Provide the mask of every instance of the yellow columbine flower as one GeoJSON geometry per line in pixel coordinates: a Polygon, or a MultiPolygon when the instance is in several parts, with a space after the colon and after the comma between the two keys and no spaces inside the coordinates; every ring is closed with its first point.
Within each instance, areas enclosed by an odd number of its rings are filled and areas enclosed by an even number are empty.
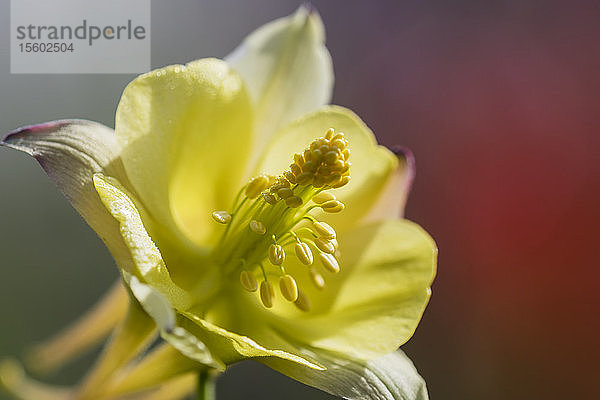
{"type": "MultiPolygon", "coordinates": [[[[125,292],[118,286],[90,316],[31,355],[40,368],[56,366],[117,328],[93,372],[75,389],[45,389],[44,393],[80,399],[110,398],[156,386],[155,398],[184,396],[194,383],[189,374],[216,369],[250,357],[309,385],[349,398],[426,398],[425,386],[411,364],[397,348],[411,337],[428,300],[436,262],[436,244],[419,226],[400,218],[411,169],[390,151],[376,144],[374,135],[354,113],[342,107],[329,106],[333,77],[329,54],[324,46],[323,27],[317,14],[302,8],[292,16],[272,22],[254,32],[226,60],[208,59],[162,68],[140,76],[126,87],[116,112],[115,131],[93,122],[73,120],[52,122],[20,129],[6,137],[3,144],[33,155],[108,246],[123,274],[123,280],[132,301],[127,309],[125,292]],[[167,342],[140,360],[133,361],[157,333],[167,342]]],[[[23,398],[46,399],[11,361],[0,366],[1,382],[23,398]]]]}

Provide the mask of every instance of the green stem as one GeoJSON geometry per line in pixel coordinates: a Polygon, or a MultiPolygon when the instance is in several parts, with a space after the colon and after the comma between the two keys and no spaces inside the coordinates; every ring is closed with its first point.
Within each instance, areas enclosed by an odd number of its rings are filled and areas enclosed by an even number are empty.
{"type": "Polygon", "coordinates": [[[199,372],[198,379],[197,400],[216,400],[216,392],[215,388],[216,384],[216,375],[210,371],[204,370],[199,372]]]}

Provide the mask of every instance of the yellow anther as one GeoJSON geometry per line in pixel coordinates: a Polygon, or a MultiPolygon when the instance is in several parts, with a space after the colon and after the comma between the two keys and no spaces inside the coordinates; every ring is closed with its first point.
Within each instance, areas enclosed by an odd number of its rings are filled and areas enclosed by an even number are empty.
{"type": "Polygon", "coordinates": [[[342,138],[337,138],[339,139],[334,138],[332,141],[333,146],[334,146],[341,150],[340,151],[345,148],[348,144],[348,141],[342,138]]]}
{"type": "Polygon", "coordinates": [[[338,263],[335,257],[331,254],[321,252],[320,254],[319,252],[319,257],[323,266],[329,271],[333,273],[335,273],[339,272],[340,268],[338,263]]]}
{"type": "Polygon", "coordinates": [[[308,185],[312,180],[314,175],[310,172],[302,172],[302,173],[297,176],[296,175],[296,180],[297,184],[302,185],[308,185]]]}
{"type": "Polygon", "coordinates": [[[261,175],[254,178],[250,181],[246,187],[245,191],[245,195],[250,198],[253,199],[259,196],[261,192],[267,188],[270,180],[268,176],[264,175],[261,175]]]}
{"type": "Polygon", "coordinates": [[[277,195],[278,194],[280,198],[285,199],[289,198],[289,197],[293,196],[293,192],[290,188],[284,187],[283,188],[279,188],[277,191],[277,195]]]}
{"type": "Polygon", "coordinates": [[[336,200],[336,197],[332,194],[328,192],[321,192],[317,194],[312,198],[313,203],[320,204],[327,202],[327,201],[336,200]]]}
{"type": "Polygon", "coordinates": [[[283,178],[285,177],[278,177],[276,183],[269,188],[272,192],[276,192],[278,190],[282,188],[290,188],[290,182],[283,178]]]}
{"type": "Polygon", "coordinates": [[[339,155],[337,151],[329,151],[324,155],[324,159],[327,163],[332,164],[338,161],[339,155]]]}
{"type": "Polygon", "coordinates": [[[323,238],[318,238],[314,240],[315,245],[322,251],[326,253],[333,254],[335,251],[334,245],[328,240],[323,238]]]}
{"type": "Polygon", "coordinates": [[[292,208],[295,208],[300,207],[303,203],[301,198],[297,196],[293,196],[286,198],[285,201],[288,206],[292,208]]]}
{"type": "Polygon", "coordinates": [[[212,213],[212,218],[217,222],[222,224],[226,224],[230,222],[232,217],[227,211],[216,211],[212,213]]]}
{"type": "Polygon", "coordinates": [[[336,237],[336,233],[334,229],[328,224],[324,222],[315,222],[314,221],[313,226],[318,235],[323,238],[328,239],[335,239],[336,237]]]}
{"type": "Polygon", "coordinates": [[[277,203],[277,198],[272,194],[267,192],[263,192],[262,195],[264,200],[269,204],[273,205],[277,203]]]}
{"type": "Polygon", "coordinates": [[[296,178],[294,174],[290,171],[284,171],[284,175],[285,177],[290,183],[295,184],[296,182],[296,178]]]}
{"type": "Polygon", "coordinates": [[[272,286],[268,281],[265,280],[261,283],[260,288],[260,297],[263,304],[266,308],[271,308],[273,305],[274,290],[272,286]]]}
{"type": "Polygon", "coordinates": [[[251,220],[249,224],[250,229],[254,232],[260,235],[264,235],[266,232],[266,228],[262,222],[255,220],[251,220]]]}
{"type": "Polygon", "coordinates": [[[301,262],[306,265],[311,265],[313,262],[313,255],[309,247],[306,243],[297,243],[295,246],[295,252],[297,257],[300,261],[301,262]]]}
{"type": "Polygon", "coordinates": [[[308,298],[303,292],[299,290],[298,293],[298,297],[296,301],[294,303],[299,310],[306,312],[310,311],[311,307],[311,304],[308,298]]]}
{"type": "Polygon", "coordinates": [[[271,244],[268,251],[268,255],[270,262],[274,265],[280,265],[284,262],[285,258],[285,252],[281,245],[275,244],[271,244]]]}
{"type": "Polygon", "coordinates": [[[350,178],[350,176],[342,176],[339,182],[335,183],[330,186],[333,188],[339,188],[345,185],[349,182],[350,178]]]}
{"type": "Polygon", "coordinates": [[[336,213],[341,212],[344,208],[345,207],[343,203],[337,200],[332,200],[321,204],[321,208],[326,212],[331,213],[336,213]]]}
{"type": "Polygon", "coordinates": [[[319,289],[323,289],[325,285],[325,281],[323,276],[313,268],[312,267],[309,271],[309,275],[311,280],[315,287],[319,289]]]}
{"type": "Polygon", "coordinates": [[[279,284],[281,293],[286,300],[293,302],[298,299],[298,289],[297,284],[294,278],[291,275],[287,274],[280,277],[279,284]]]}
{"type": "Polygon", "coordinates": [[[335,237],[331,239],[330,240],[330,241],[333,245],[335,250],[337,251],[339,246],[339,244],[336,238],[335,237]]]}
{"type": "Polygon", "coordinates": [[[297,176],[297,175],[301,174],[302,170],[301,169],[298,165],[298,164],[295,163],[290,165],[290,171],[292,174],[297,176]]]}
{"type": "Polygon", "coordinates": [[[258,284],[256,279],[253,273],[243,270],[240,274],[240,282],[243,288],[248,291],[250,292],[254,292],[258,289],[258,284]]]}
{"type": "Polygon", "coordinates": [[[343,177],[348,175],[349,165],[348,158],[350,152],[346,152],[348,143],[343,133],[337,133],[331,128],[326,132],[325,136],[316,139],[301,153],[294,154],[294,162],[290,165],[290,169],[283,173],[288,181],[301,185],[311,185],[317,188],[327,186],[332,187],[343,182],[343,177]]]}

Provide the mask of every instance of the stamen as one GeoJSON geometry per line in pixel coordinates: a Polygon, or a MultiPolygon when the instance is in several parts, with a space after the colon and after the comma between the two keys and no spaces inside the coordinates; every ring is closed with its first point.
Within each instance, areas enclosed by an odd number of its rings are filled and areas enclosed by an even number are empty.
{"type": "Polygon", "coordinates": [[[333,273],[340,271],[337,236],[334,228],[327,223],[319,221],[310,212],[316,208],[328,213],[336,213],[344,210],[344,204],[328,191],[349,183],[350,153],[344,133],[336,133],[334,129],[329,129],[325,135],[314,140],[301,152],[294,154],[292,164],[278,176],[260,175],[250,180],[237,194],[229,211],[214,211],[211,216],[216,222],[227,225],[212,254],[215,263],[222,265],[223,275],[238,277],[243,289],[250,292],[258,292],[258,297],[265,308],[272,308],[275,295],[273,285],[267,277],[278,276],[281,295],[288,301],[294,303],[300,310],[307,311],[311,309],[310,299],[299,288],[295,277],[286,272],[286,247],[290,252],[292,245],[299,262],[308,266],[309,279],[316,288],[323,289],[326,285],[321,269],[314,266],[314,252],[316,251],[324,269],[333,273]],[[262,271],[262,277],[257,279],[262,271]],[[265,264],[267,258],[270,263],[265,264]]]}
{"type": "Polygon", "coordinates": [[[295,246],[295,250],[297,258],[304,264],[307,265],[312,265],[313,263],[313,255],[309,247],[306,243],[300,242],[298,242],[295,246]]]}
{"type": "Polygon", "coordinates": [[[285,199],[286,204],[290,207],[295,208],[300,207],[303,203],[302,199],[300,197],[296,196],[292,196],[285,199]]]}
{"type": "Polygon", "coordinates": [[[262,195],[264,200],[269,204],[273,205],[277,203],[277,198],[272,194],[267,192],[263,192],[262,195]]]}
{"type": "Polygon", "coordinates": [[[294,278],[291,275],[287,274],[281,277],[279,281],[280,290],[284,298],[292,303],[298,299],[298,289],[297,284],[294,278]]]}
{"type": "Polygon", "coordinates": [[[329,271],[333,273],[335,273],[339,272],[340,268],[338,263],[335,257],[331,254],[321,252],[320,254],[319,252],[319,257],[323,266],[329,271]]]}
{"type": "Polygon", "coordinates": [[[330,200],[320,205],[323,210],[324,211],[330,213],[337,213],[342,211],[345,207],[345,205],[341,202],[337,200],[330,200]]]}
{"type": "Polygon", "coordinates": [[[294,303],[298,309],[299,308],[302,311],[308,312],[311,308],[311,304],[310,301],[307,296],[303,292],[299,290],[298,293],[298,297],[296,301],[294,303]]]}
{"type": "Polygon", "coordinates": [[[335,248],[333,244],[328,240],[322,238],[318,238],[314,240],[315,245],[322,251],[326,253],[332,254],[335,252],[335,248]]]}
{"type": "Polygon", "coordinates": [[[263,304],[266,308],[272,308],[273,304],[274,290],[271,284],[266,280],[265,280],[261,283],[260,288],[260,297],[263,304]]]}
{"type": "Polygon", "coordinates": [[[253,199],[259,196],[261,192],[265,190],[268,186],[271,180],[269,176],[265,175],[260,175],[250,180],[250,181],[246,187],[245,191],[245,195],[249,198],[253,199]]]}
{"type": "Polygon", "coordinates": [[[326,239],[335,239],[336,237],[336,233],[334,229],[328,224],[324,222],[319,222],[317,221],[313,223],[313,226],[318,235],[326,239]]]}
{"type": "Polygon", "coordinates": [[[212,215],[213,219],[217,222],[222,224],[226,224],[230,222],[232,217],[227,211],[216,211],[212,213],[212,215]]]}
{"type": "Polygon", "coordinates": [[[313,268],[312,267],[309,271],[309,275],[311,280],[315,287],[319,289],[323,289],[325,286],[325,281],[323,276],[317,271],[313,268]]]}
{"type": "Polygon", "coordinates": [[[269,248],[268,255],[270,262],[274,265],[278,265],[276,266],[282,265],[285,259],[285,252],[281,245],[276,244],[272,244],[269,248]]]}
{"type": "Polygon", "coordinates": [[[245,289],[250,292],[254,292],[258,289],[258,284],[256,279],[253,273],[243,270],[240,274],[240,282],[244,289],[245,289]]]}
{"type": "Polygon", "coordinates": [[[266,232],[266,228],[262,222],[255,220],[251,220],[249,224],[250,229],[254,232],[260,235],[264,235],[266,232]]]}
{"type": "Polygon", "coordinates": [[[312,198],[313,202],[317,204],[321,204],[331,200],[336,200],[336,197],[332,194],[328,192],[321,192],[317,194],[312,198]]]}
{"type": "Polygon", "coordinates": [[[330,241],[333,245],[335,250],[337,251],[339,246],[339,244],[336,238],[335,237],[331,239],[330,240],[330,241]]]}

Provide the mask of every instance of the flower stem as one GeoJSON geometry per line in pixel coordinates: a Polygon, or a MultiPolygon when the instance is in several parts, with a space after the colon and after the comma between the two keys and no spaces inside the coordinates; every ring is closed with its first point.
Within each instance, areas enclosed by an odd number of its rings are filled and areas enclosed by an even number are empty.
{"type": "Polygon", "coordinates": [[[199,371],[198,379],[197,396],[197,400],[216,400],[216,392],[215,388],[216,384],[216,375],[207,370],[199,371]]]}

